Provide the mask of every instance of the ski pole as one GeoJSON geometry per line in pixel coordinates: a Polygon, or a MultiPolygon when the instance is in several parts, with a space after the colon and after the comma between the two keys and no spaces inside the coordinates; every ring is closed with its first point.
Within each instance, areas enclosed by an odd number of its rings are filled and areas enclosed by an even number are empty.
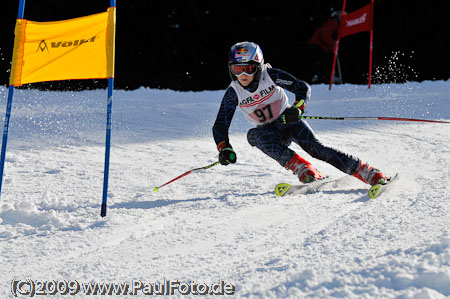
{"type": "Polygon", "coordinates": [[[219,164],[221,162],[217,161],[213,163],[203,167],[197,168],[190,170],[175,178],[167,182],[160,186],[154,187],[153,191],[158,192],[160,188],[173,182],[191,173],[206,169],[210,168],[219,164]]]}
{"type": "Polygon", "coordinates": [[[420,122],[441,123],[445,123],[450,124],[450,121],[432,120],[422,119],[406,118],[384,117],[338,117],[316,116],[305,116],[301,115],[300,114],[299,119],[315,119],[336,120],[381,120],[402,121],[420,122]]]}

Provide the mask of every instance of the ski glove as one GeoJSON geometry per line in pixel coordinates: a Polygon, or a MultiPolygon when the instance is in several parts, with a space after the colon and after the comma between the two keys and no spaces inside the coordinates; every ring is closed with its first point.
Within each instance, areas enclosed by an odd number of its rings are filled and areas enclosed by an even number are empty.
{"type": "Polygon", "coordinates": [[[306,108],[306,103],[303,99],[294,102],[293,106],[290,107],[286,109],[285,110],[282,114],[282,120],[284,124],[288,124],[294,122],[298,122],[299,120],[299,116],[303,114],[306,108]]]}
{"type": "Polygon", "coordinates": [[[281,117],[284,124],[288,124],[299,121],[299,116],[301,113],[301,111],[297,108],[293,106],[292,107],[286,108],[282,114],[281,117]]]}
{"type": "Polygon", "coordinates": [[[223,165],[227,165],[232,163],[236,163],[236,158],[237,160],[236,154],[232,147],[229,143],[223,141],[219,143],[217,147],[219,151],[219,162],[223,165]]]}

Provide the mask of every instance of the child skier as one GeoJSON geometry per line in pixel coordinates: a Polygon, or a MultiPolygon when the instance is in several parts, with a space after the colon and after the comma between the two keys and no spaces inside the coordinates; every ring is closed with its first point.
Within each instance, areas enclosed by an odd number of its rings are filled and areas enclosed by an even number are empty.
{"type": "Polygon", "coordinates": [[[302,183],[309,183],[316,180],[320,180],[323,176],[314,166],[288,147],[292,141],[296,143],[305,151],[313,157],[329,163],[340,170],[355,177],[368,184],[373,185],[380,183],[384,184],[388,179],[383,173],[354,157],[332,148],[325,146],[319,142],[312,129],[305,120],[298,118],[304,112],[310,98],[311,90],[307,83],[296,78],[283,70],[273,68],[268,64],[264,64],[263,54],[259,46],[252,42],[241,42],[232,46],[229,55],[229,71],[232,81],[225,93],[213,128],[213,134],[219,153],[219,160],[222,165],[227,165],[235,162],[237,157],[229,141],[228,131],[237,106],[241,109],[246,119],[257,126],[248,131],[247,137],[249,144],[258,148],[285,168],[292,170],[302,183]],[[295,94],[295,101],[291,107],[288,102],[288,98],[283,88],[295,94]]]}

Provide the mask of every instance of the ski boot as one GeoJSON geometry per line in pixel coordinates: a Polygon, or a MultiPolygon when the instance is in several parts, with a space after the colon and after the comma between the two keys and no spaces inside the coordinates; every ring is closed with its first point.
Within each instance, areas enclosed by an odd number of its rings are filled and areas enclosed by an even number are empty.
{"type": "Polygon", "coordinates": [[[295,175],[297,175],[300,181],[301,182],[306,184],[320,179],[323,177],[318,170],[316,170],[313,165],[301,157],[297,154],[294,154],[290,161],[285,165],[285,168],[288,169],[292,170],[295,175]]]}
{"type": "Polygon", "coordinates": [[[364,164],[360,161],[360,165],[357,171],[351,175],[368,184],[369,184],[373,186],[377,184],[381,184],[384,185],[388,181],[388,177],[385,175],[379,170],[370,166],[366,163],[364,164]]]}

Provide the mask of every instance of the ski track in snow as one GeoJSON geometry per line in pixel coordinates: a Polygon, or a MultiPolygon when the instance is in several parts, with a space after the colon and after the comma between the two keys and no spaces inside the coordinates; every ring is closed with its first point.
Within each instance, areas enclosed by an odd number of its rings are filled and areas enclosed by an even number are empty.
{"type": "MultiPolygon", "coordinates": [[[[450,296],[450,125],[417,123],[370,121],[309,121],[323,143],[354,155],[391,175],[400,173],[400,180],[378,199],[369,200],[365,184],[306,154],[296,145],[291,146],[324,173],[341,179],[313,194],[276,198],[273,193],[274,186],[279,182],[297,183],[294,176],[247,143],[245,131],[250,127],[237,111],[230,138],[238,157],[238,164],[225,167],[220,165],[187,176],[154,192],[152,187],[161,185],[188,170],[213,163],[217,157],[211,129],[223,91],[181,92],[141,89],[134,91],[115,91],[113,106],[113,129],[107,218],[100,218],[104,159],[105,91],[63,92],[43,92],[17,89],[13,105],[0,206],[0,298],[11,298],[10,284],[12,279],[75,280],[82,282],[129,282],[136,280],[155,282],[166,279],[212,283],[223,280],[236,286],[235,297],[294,298],[445,298],[450,296]]],[[[385,116],[450,119],[450,82],[439,81],[396,85],[375,85],[371,91],[366,87],[351,85],[336,86],[330,93],[323,84],[314,86],[309,115],[372,115],[373,110],[385,116]]],[[[5,106],[7,90],[0,87],[1,108],[5,106]]]]}

